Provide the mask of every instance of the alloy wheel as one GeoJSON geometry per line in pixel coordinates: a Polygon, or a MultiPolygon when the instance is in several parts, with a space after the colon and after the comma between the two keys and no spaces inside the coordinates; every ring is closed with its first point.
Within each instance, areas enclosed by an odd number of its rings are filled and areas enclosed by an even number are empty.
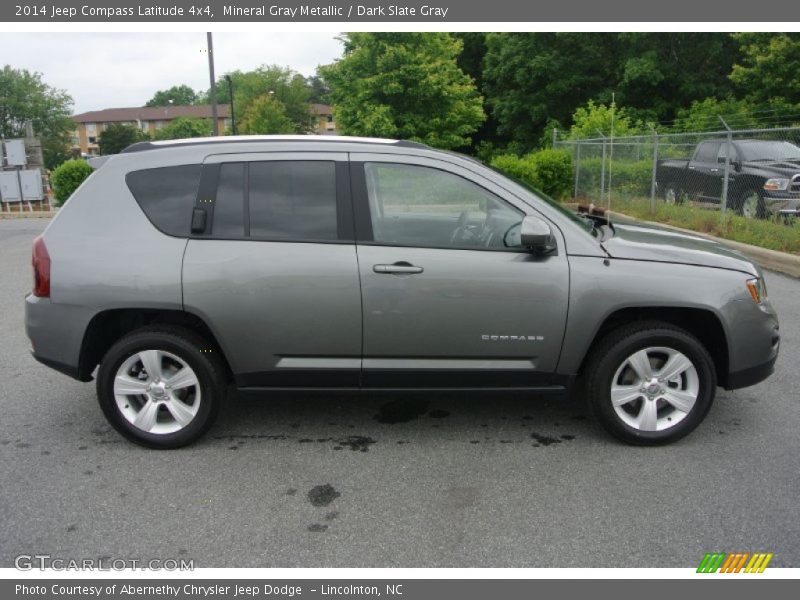
{"type": "Polygon", "coordinates": [[[612,380],[610,393],[611,403],[616,414],[626,425],[640,431],[664,431],[677,425],[690,413],[698,399],[700,382],[696,367],[686,355],[672,348],[664,347],[649,347],[637,351],[625,359],[617,370],[612,380]]]}
{"type": "Polygon", "coordinates": [[[114,381],[114,397],[120,413],[134,426],[143,431],[154,434],[165,434],[174,433],[186,427],[196,417],[201,401],[201,392],[199,380],[193,369],[182,359],[174,354],[161,350],[150,349],[137,352],[125,360],[118,369],[114,381]]]}

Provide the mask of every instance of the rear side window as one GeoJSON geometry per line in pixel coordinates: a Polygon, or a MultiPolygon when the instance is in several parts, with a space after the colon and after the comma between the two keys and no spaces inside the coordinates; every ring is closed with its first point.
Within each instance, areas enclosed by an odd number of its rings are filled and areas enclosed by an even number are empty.
{"type": "Polygon", "coordinates": [[[305,240],[337,240],[336,186],[335,163],[322,161],[271,161],[249,163],[249,217],[251,237],[300,239],[305,240]]]}
{"type": "Polygon", "coordinates": [[[212,236],[220,238],[250,237],[254,239],[280,240],[325,241],[338,239],[337,198],[335,163],[331,161],[258,161],[243,163],[226,163],[221,165],[214,208],[212,236]]]}
{"type": "Polygon", "coordinates": [[[126,177],[126,183],[137,202],[151,222],[162,232],[169,235],[187,238],[190,234],[191,217],[197,194],[201,170],[201,165],[195,164],[141,170],[128,173],[126,177]]]}
{"type": "Polygon", "coordinates": [[[227,163],[221,165],[220,170],[214,211],[213,228],[212,235],[225,238],[229,237],[236,238],[241,237],[245,234],[244,225],[244,183],[245,163],[227,163]]]}

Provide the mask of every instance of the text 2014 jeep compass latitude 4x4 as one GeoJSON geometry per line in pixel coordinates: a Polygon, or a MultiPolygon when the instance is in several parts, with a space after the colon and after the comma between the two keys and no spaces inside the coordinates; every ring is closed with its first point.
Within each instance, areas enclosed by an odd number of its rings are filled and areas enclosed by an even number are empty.
{"type": "Polygon", "coordinates": [[[771,374],[779,346],[778,323],[758,268],[740,255],[710,241],[667,231],[584,219],[470,159],[413,143],[355,138],[275,137],[226,138],[139,143],[108,159],[76,191],[33,247],[34,291],[26,300],[26,325],[36,359],[81,381],[91,381],[95,368],[100,405],[111,424],[127,438],[150,447],[176,447],[193,441],[209,428],[222,403],[228,380],[244,391],[299,389],[512,389],[564,394],[577,380],[605,429],[629,443],[654,444],[676,440],[693,430],[708,412],[718,385],[730,389],[751,385],[771,374]]]}

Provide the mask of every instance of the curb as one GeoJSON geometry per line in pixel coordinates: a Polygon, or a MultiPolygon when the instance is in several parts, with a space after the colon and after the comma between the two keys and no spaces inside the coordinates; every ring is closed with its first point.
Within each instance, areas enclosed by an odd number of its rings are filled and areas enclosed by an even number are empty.
{"type": "Polygon", "coordinates": [[[39,218],[51,218],[57,214],[57,211],[35,211],[31,212],[12,213],[8,212],[0,212],[0,220],[5,219],[39,218]]]}
{"type": "Polygon", "coordinates": [[[765,269],[800,278],[800,256],[764,248],[718,237],[705,233],[686,229],[666,224],[638,219],[625,214],[609,211],[612,219],[619,217],[644,224],[668,229],[714,241],[726,246],[739,252],[754,261],[761,267],[765,269]]]}

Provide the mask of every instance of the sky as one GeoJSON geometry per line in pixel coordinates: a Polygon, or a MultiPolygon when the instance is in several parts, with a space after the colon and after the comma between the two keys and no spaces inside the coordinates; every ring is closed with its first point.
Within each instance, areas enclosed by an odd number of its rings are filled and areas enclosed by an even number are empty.
{"type": "MultiPolygon", "coordinates": [[[[155,91],[184,83],[199,91],[209,89],[206,33],[3,33],[0,37],[0,64],[40,72],[48,85],[67,91],[74,99],[74,113],[116,107],[142,106],[150,99],[155,91]]],[[[306,76],[314,74],[317,65],[329,63],[341,56],[342,44],[335,38],[339,33],[216,32],[214,36],[215,69],[217,76],[236,69],[248,70],[265,63],[288,66],[306,76]]]]}

